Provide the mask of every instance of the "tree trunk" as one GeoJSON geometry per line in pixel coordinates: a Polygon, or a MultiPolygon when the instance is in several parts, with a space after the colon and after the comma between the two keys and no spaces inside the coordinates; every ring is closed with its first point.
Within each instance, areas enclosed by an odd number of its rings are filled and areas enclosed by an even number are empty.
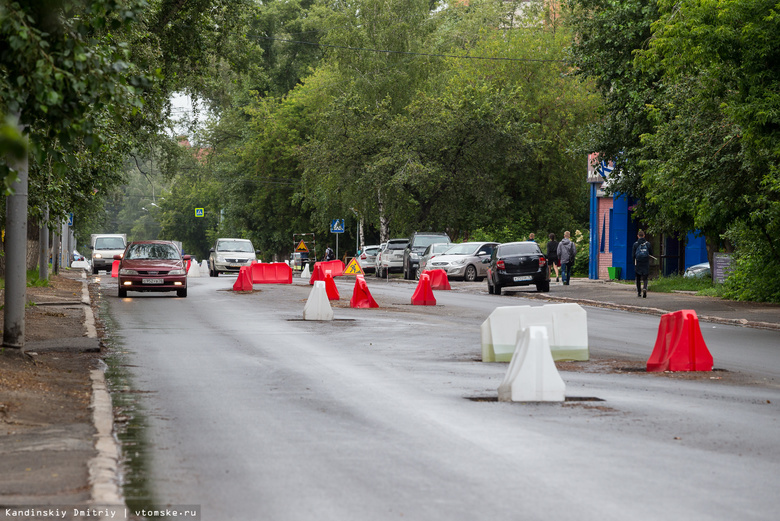
{"type": "Polygon", "coordinates": [[[32,220],[28,220],[27,225],[27,241],[26,264],[26,270],[37,270],[40,252],[40,228],[37,222],[33,222],[32,220]]]}

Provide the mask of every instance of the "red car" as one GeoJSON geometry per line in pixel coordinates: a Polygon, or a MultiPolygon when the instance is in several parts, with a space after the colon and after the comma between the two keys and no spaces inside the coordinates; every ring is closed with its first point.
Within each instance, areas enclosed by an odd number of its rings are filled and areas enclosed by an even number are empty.
{"type": "Polygon", "coordinates": [[[123,255],[115,255],[114,259],[120,261],[118,275],[118,298],[127,297],[127,291],[150,292],[161,292],[176,291],[178,297],[187,297],[187,278],[186,263],[190,258],[189,254],[182,256],[177,245],[169,241],[155,240],[151,241],[138,241],[130,243],[125,250],[123,255]]]}

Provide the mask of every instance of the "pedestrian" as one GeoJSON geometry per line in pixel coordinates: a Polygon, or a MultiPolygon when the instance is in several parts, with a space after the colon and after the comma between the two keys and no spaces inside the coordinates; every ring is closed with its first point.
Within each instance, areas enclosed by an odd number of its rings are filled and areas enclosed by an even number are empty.
{"type": "Polygon", "coordinates": [[[534,233],[530,233],[529,235],[529,239],[528,240],[532,242],[536,242],[535,239],[535,235],[534,233]]]}
{"type": "Polygon", "coordinates": [[[547,244],[547,262],[552,265],[556,275],[556,282],[559,282],[559,270],[560,262],[557,251],[558,246],[559,242],[556,241],[556,237],[554,233],[550,233],[548,236],[549,240],[547,244]]]}
{"type": "Polygon", "coordinates": [[[562,272],[561,275],[563,285],[569,285],[572,270],[575,259],[576,251],[576,245],[570,240],[570,231],[565,231],[563,240],[557,245],[557,253],[561,267],[562,272]]]}
{"type": "Polygon", "coordinates": [[[638,239],[633,246],[632,254],[635,266],[635,277],[638,297],[646,298],[648,281],[650,258],[652,254],[652,245],[646,240],[644,231],[639,230],[637,234],[638,239]]]}
{"type": "Polygon", "coordinates": [[[335,254],[333,250],[328,246],[326,249],[325,254],[324,261],[331,261],[335,259],[335,254]]]}

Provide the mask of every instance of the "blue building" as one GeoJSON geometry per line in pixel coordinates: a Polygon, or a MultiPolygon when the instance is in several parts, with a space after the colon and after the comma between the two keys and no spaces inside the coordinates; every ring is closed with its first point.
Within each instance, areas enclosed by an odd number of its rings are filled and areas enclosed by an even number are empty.
{"type": "MultiPolygon", "coordinates": [[[[637,201],[624,195],[607,195],[604,191],[604,186],[612,169],[611,163],[599,161],[596,154],[591,154],[588,159],[588,181],[590,188],[590,238],[589,279],[604,279],[615,278],[632,280],[635,276],[632,255],[632,247],[637,238],[637,232],[642,226],[632,217],[637,201]]],[[[651,242],[655,259],[651,259],[651,277],[684,272],[687,267],[707,261],[706,241],[703,235],[689,231],[684,237],[666,235],[654,236],[647,234],[646,238],[651,242]]]]}

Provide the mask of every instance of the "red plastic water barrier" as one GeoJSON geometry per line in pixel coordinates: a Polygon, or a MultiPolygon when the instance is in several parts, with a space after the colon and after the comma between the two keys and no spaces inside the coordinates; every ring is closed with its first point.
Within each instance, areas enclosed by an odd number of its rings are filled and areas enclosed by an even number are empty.
{"type": "Polygon", "coordinates": [[[333,277],[342,276],[345,268],[343,261],[339,260],[335,260],[333,261],[323,261],[315,263],[309,283],[311,286],[317,280],[325,280],[325,271],[330,270],[333,277]]]}
{"type": "Polygon", "coordinates": [[[340,295],[336,286],[335,281],[330,271],[326,269],[325,274],[325,282],[326,292],[329,300],[340,300],[340,295]]]}
{"type": "Polygon", "coordinates": [[[421,276],[415,291],[410,302],[414,305],[436,305],[436,300],[433,294],[429,275],[425,272],[421,276]]]}
{"type": "Polygon", "coordinates": [[[672,371],[711,371],[713,367],[713,358],[705,344],[701,332],[697,315],[694,310],[681,310],[671,313],[662,315],[654,350],[647,363],[647,372],[672,371]]]}
{"type": "Polygon", "coordinates": [[[237,279],[233,286],[233,291],[252,291],[253,287],[252,280],[248,266],[241,266],[237,279]]]}
{"type": "Polygon", "coordinates": [[[355,308],[379,308],[378,304],[372,296],[368,288],[364,275],[357,275],[352,297],[350,301],[350,307],[355,308]]]}
{"type": "Polygon", "coordinates": [[[119,260],[114,260],[112,264],[111,276],[114,277],[118,277],[119,266],[120,262],[119,260]]]}
{"type": "Polygon", "coordinates": [[[252,263],[249,267],[251,274],[251,279],[254,284],[292,284],[292,269],[285,263],[252,263]]]}
{"type": "Polygon", "coordinates": [[[188,274],[191,266],[191,259],[186,261],[186,271],[188,274]]]}
{"type": "Polygon", "coordinates": [[[432,290],[451,290],[446,271],[442,269],[436,269],[423,272],[430,277],[431,284],[432,290]]]}

